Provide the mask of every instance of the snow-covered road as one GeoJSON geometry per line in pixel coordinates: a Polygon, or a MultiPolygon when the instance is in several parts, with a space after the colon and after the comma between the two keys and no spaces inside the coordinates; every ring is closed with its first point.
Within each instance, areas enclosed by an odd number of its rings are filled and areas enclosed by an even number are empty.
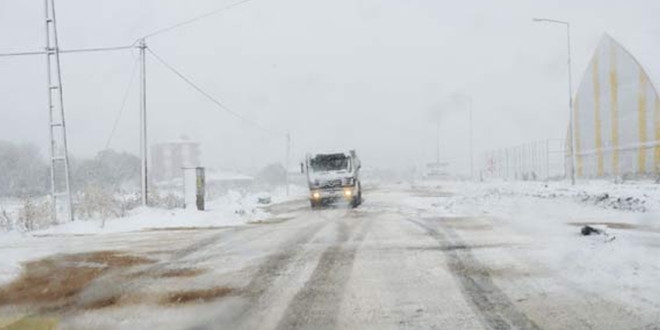
{"type": "Polygon", "coordinates": [[[47,256],[48,249],[58,245],[60,255],[26,265],[23,275],[0,290],[0,324],[51,326],[55,323],[65,329],[660,329],[660,279],[659,237],[658,231],[635,229],[635,215],[578,205],[572,201],[516,196],[479,195],[467,186],[443,184],[413,187],[405,185],[382,187],[365,193],[365,203],[357,209],[336,208],[311,211],[304,199],[271,206],[269,212],[278,217],[276,221],[229,228],[180,228],[94,235],[32,237],[0,245],[1,254],[34,248],[36,257],[47,256]],[[613,223],[615,217],[620,229],[607,229],[616,239],[578,236],[580,222],[613,223]],[[70,286],[69,290],[54,290],[52,278],[59,278],[60,286],[70,286]]]}

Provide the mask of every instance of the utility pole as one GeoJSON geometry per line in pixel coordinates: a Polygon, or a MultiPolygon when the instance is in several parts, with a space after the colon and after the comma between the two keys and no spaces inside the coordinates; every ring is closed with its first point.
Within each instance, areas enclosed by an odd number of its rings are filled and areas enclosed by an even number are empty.
{"type": "Polygon", "coordinates": [[[570,148],[571,166],[571,184],[575,186],[575,163],[576,165],[575,156],[575,151],[574,146],[576,142],[574,132],[575,128],[575,124],[573,116],[572,88],[572,72],[571,53],[570,30],[570,24],[566,22],[567,34],[567,50],[568,64],[567,62],[568,70],[568,85],[569,107],[569,114],[571,118],[569,121],[571,134],[570,132],[571,140],[570,148]]]}
{"type": "Polygon", "coordinates": [[[140,55],[140,145],[141,167],[141,198],[143,206],[148,206],[147,162],[147,119],[146,86],[146,44],[145,39],[141,39],[139,43],[140,55]]]}
{"type": "Polygon", "coordinates": [[[440,118],[438,118],[438,120],[436,124],[436,140],[437,144],[436,151],[436,163],[439,169],[440,165],[440,151],[441,147],[440,134],[440,118]]]}
{"type": "Polygon", "coordinates": [[[289,174],[290,168],[290,161],[291,143],[291,139],[290,134],[288,131],[286,134],[286,158],[285,162],[286,170],[286,195],[289,196],[290,192],[290,186],[289,188],[290,182],[289,174]]]}
{"type": "Polygon", "coordinates": [[[566,27],[567,39],[567,55],[568,83],[569,117],[569,131],[570,143],[569,148],[571,165],[570,168],[571,184],[575,186],[575,170],[576,156],[574,150],[576,141],[574,133],[575,131],[575,122],[573,117],[572,86],[572,74],[571,55],[570,22],[544,18],[534,18],[533,22],[545,22],[564,25],[566,27]]]}
{"type": "Polygon", "coordinates": [[[474,176],[473,155],[473,127],[472,106],[472,101],[471,97],[467,97],[469,114],[469,141],[470,163],[470,174],[471,180],[474,180],[474,176]]]}
{"type": "Polygon", "coordinates": [[[52,222],[57,223],[58,204],[58,199],[64,199],[64,206],[66,210],[67,221],[73,221],[73,211],[71,197],[69,162],[64,109],[60,60],[54,0],[44,0],[45,12],[46,47],[45,48],[47,72],[49,114],[50,156],[51,192],[52,222]]]}
{"type": "Polygon", "coordinates": [[[51,219],[52,223],[58,223],[58,212],[64,208],[67,220],[74,221],[74,213],[71,194],[70,165],[68,154],[68,147],[64,106],[63,99],[60,55],[64,53],[83,53],[116,51],[134,48],[134,45],[129,45],[109,47],[64,50],[59,47],[54,0],[44,0],[45,26],[45,46],[44,50],[0,53],[0,58],[23,56],[46,56],[46,70],[48,101],[49,127],[50,183],[51,219]]]}

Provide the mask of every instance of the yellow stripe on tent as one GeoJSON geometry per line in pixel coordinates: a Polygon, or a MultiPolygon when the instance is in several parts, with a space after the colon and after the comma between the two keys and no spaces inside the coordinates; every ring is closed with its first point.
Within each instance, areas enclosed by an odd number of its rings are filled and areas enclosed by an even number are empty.
{"type": "Polygon", "coordinates": [[[646,148],[645,144],[647,140],[646,110],[646,75],[640,70],[639,80],[638,99],[638,120],[639,142],[640,146],[638,150],[638,167],[639,173],[646,173],[646,148]]]}
{"type": "Polygon", "coordinates": [[[613,43],[610,48],[610,70],[609,74],[610,90],[611,127],[612,160],[612,172],[615,176],[619,174],[619,124],[618,119],[619,117],[618,112],[618,77],[616,63],[616,49],[613,43]]]}
{"type": "Polygon", "coordinates": [[[602,133],[600,108],[600,91],[599,68],[599,62],[596,56],[593,63],[593,72],[592,79],[593,77],[594,95],[594,109],[595,131],[595,145],[597,156],[597,175],[602,176],[604,172],[604,168],[602,148],[602,133]]]}

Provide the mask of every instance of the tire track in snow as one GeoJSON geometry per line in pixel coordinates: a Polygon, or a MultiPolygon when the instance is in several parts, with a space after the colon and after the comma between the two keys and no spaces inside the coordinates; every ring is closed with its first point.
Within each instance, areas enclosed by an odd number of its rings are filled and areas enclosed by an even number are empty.
{"type": "Polygon", "coordinates": [[[235,309],[231,315],[222,315],[217,319],[205,325],[198,325],[192,329],[216,329],[218,324],[224,324],[227,329],[235,329],[254,328],[251,324],[253,316],[257,315],[267,308],[275,293],[268,292],[277,286],[276,282],[298,258],[305,250],[303,247],[314,239],[316,234],[329,224],[323,221],[317,221],[307,225],[292,235],[293,239],[290,239],[281,244],[269,255],[258,266],[257,270],[241,293],[247,299],[241,306],[235,309]]]}
{"type": "Polygon", "coordinates": [[[342,219],[338,224],[337,243],[332,245],[325,249],[309,279],[288,305],[283,317],[278,324],[277,329],[334,329],[335,327],[346,285],[350,278],[356,253],[360,244],[364,239],[372,223],[371,219],[342,219]],[[351,230],[349,223],[355,225],[356,221],[359,228],[351,230]],[[351,238],[351,231],[355,232],[351,238]]]}
{"type": "Polygon", "coordinates": [[[442,219],[427,219],[423,221],[408,219],[412,223],[423,229],[426,233],[436,239],[442,248],[440,249],[447,258],[447,264],[450,271],[460,284],[462,291],[477,313],[481,316],[483,325],[489,329],[503,330],[508,329],[540,329],[540,327],[518,310],[505,293],[499,289],[493,281],[489,272],[474,256],[469,245],[465,244],[454,230],[442,224],[442,219]]]}
{"type": "Polygon", "coordinates": [[[270,287],[274,280],[282,274],[284,270],[295,258],[302,250],[301,246],[310,242],[318,232],[326,226],[327,222],[319,222],[302,229],[293,235],[294,239],[285,243],[276,250],[276,252],[268,256],[264,263],[260,264],[256,273],[247,286],[248,294],[252,297],[259,297],[270,287]]]}

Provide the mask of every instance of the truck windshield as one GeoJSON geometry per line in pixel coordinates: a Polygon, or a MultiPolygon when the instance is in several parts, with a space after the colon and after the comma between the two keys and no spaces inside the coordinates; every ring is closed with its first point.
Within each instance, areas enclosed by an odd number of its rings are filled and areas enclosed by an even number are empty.
{"type": "Polygon", "coordinates": [[[349,159],[346,155],[342,154],[333,154],[329,155],[318,155],[311,159],[310,166],[313,172],[335,171],[344,170],[348,169],[350,164],[349,159]]]}

